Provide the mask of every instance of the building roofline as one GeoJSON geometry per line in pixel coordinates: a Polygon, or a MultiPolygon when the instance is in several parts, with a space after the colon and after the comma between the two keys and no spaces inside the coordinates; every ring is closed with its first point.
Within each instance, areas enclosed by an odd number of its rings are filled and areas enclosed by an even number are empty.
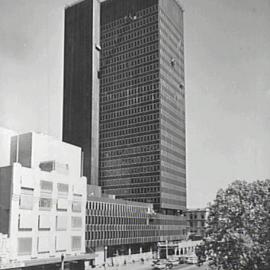
{"type": "Polygon", "coordinates": [[[182,11],[183,13],[184,11],[184,9],[181,2],[179,1],[181,0],[174,0],[179,7],[182,11]]]}
{"type": "MultiPolygon", "coordinates": [[[[94,1],[92,0],[74,0],[74,2],[70,4],[66,4],[65,6],[65,10],[69,8],[71,8],[83,2],[88,1],[94,1]]],[[[108,0],[95,0],[100,3],[107,1],[108,0]]]]}

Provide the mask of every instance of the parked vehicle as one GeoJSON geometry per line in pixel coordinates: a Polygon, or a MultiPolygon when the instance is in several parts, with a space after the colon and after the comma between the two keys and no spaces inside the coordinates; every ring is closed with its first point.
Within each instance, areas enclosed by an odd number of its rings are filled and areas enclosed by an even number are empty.
{"type": "Polygon", "coordinates": [[[198,259],[197,256],[189,256],[186,261],[186,263],[191,264],[197,264],[198,263],[198,259]]]}
{"type": "Polygon", "coordinates": [[[165,260],[157,260],[153,261],[152,265],[152,269],[155,270],[167,269],[168,268],[165,260]]]}
{"type": "Polygon", "coordinates": [[[168,269],[171,269],[175,266],[179,264],[179,261],[176,259],[168,259],[166,263],[168,269]]]}

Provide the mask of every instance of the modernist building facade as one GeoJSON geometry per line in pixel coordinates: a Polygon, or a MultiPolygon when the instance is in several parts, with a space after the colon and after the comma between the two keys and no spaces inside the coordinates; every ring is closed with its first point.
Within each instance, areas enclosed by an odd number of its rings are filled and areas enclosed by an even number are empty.
{"type": "Polygon", "coordinates": [[[12,137],[11,148],[11,165],[0,168],[0,232],[8,235],[10,243],[9,247],[10,261],[20,262],[22,267],[58,263],[62,260],[68,261],[79,260],[83,261],[89,257],[85,252],[85,215],[86,193],[86,178],[81,176],[81,149],[77,147],[56,140],[48,136],[32,133],[28,133],[12,137]]]}
{"type": "Polygon", "coordinates": [[[63,137],[65,141],[81,146],[85,154],[84,167],[91,167],[93,160],[99,160],[99,184],[107,194],[116,194],[117,198],[149,203],[153,203],[155,210],[166,213],[177,214],[186,208],[185,122],[184,52],[183,47],[183,11],[175,0],[164,1],[160,0],[120,0],[102,1],[100,8],[100,39],[95,35],[99,20],[93,12],[95,1],[85,0],[66,9],[65,24],[65,53],[64,120],[63,137]],[[91,134],[95,120],[91,115],[99,109],[99,139],[94,146],[91,134]],[[96,150],[95,155],[89,154],[92,147],[96,147],[99,142],[99,158],[96,150]],[[100,53],[100,62],[99,69],[92,59],[100,53]],[[101,80],[98,85],[97,76],[101,80]],[[93,107],[94,102],[98,107],[93,107]]]}
{"type": "Polygon", "coordinates": [[[86,248],[87,252],[95,252],[96,256],[95,265],[101,265],[105,263],[111,264],[112,260],[125,261],[137,259],[152,258],[152,251],[157,250],[157,243],[167,240],[181,240],[181,235],[186,234],[180,229],[186,225],[181,216],[166,215],[155,213],[152,204],[128,201],[114,198],[114,196],[102,194],[99,186],[88,186],[88,192],[86,210],[86,248]],[[113,258],[116,256],[121,258],[113,258]]]}
{"type": "Polygon", "coordinates": [[[105,193],[114,194],[119,198],[154,204],[154,208],[159,212],[175,214],[185,209],[186,205],[186,169],[185,146],[185,105],[184,70],[183,31],[183,11],[176,1],[172,0],[165,1],[151,0],[146,1],[138,0],[114,0],[101,3],[101,48],[100,69],[101,75],[100,94],[100,183],[105,193]]]}

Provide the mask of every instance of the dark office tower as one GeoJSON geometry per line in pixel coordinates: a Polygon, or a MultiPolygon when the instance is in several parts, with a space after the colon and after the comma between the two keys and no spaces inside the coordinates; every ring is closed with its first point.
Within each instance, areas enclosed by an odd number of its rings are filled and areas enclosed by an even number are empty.
{"type": "Polygon", "coordinates": [[[184,65],[183,30],[183,11],[175,0],[107,0],[101,4],[101,46],[100,71],[101,75],[100,88],[100,160],[99,181],[105,193],[116,194],[118,198],[143,202],[153,203],[156,210],[168,214],[176,214],[185,209],[186,205],[185,108],[184,65]]]}
{"type": "Polygon", "coordinates": [[[82,147],[84,158],[83,173],[91,184],[98,184],[98,159],[99,117],[99,81],[98,77],[99,59],[99,52],[100,48],[99,43],[100,32],[99,34],[100,24],[99,18],[100,12],[100,5],[98,0],[86,0],[66,8],[65,13],[65,36],[64,59],[64,101],[63,124],[63,141],[82,147]]]}

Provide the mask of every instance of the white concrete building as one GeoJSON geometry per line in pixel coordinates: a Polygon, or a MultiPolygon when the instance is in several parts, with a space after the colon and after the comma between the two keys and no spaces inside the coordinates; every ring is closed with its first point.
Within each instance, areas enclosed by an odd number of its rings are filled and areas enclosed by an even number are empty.
{"type": "Polygon", "coordinates": [[[61,258],[67,261],[77,260],[85,258],[85,212],[87,184],[86,178],[81,176],[81,148],[59,141],[47,136],[34,133],[28,133],[12,137],[11,144],[11,165],[0,169],[0,232],[9,235],[11,260],[23,261],[25,266],[60,262],[61,258]]]}
{"type": "Polygon", "coordinates": [[[10,145],[11,147],[10,141],[12,136],[16,135],[16,132],[2,127],[0,127],[0,167],[6,166],[10,165],[10,145]]]}

